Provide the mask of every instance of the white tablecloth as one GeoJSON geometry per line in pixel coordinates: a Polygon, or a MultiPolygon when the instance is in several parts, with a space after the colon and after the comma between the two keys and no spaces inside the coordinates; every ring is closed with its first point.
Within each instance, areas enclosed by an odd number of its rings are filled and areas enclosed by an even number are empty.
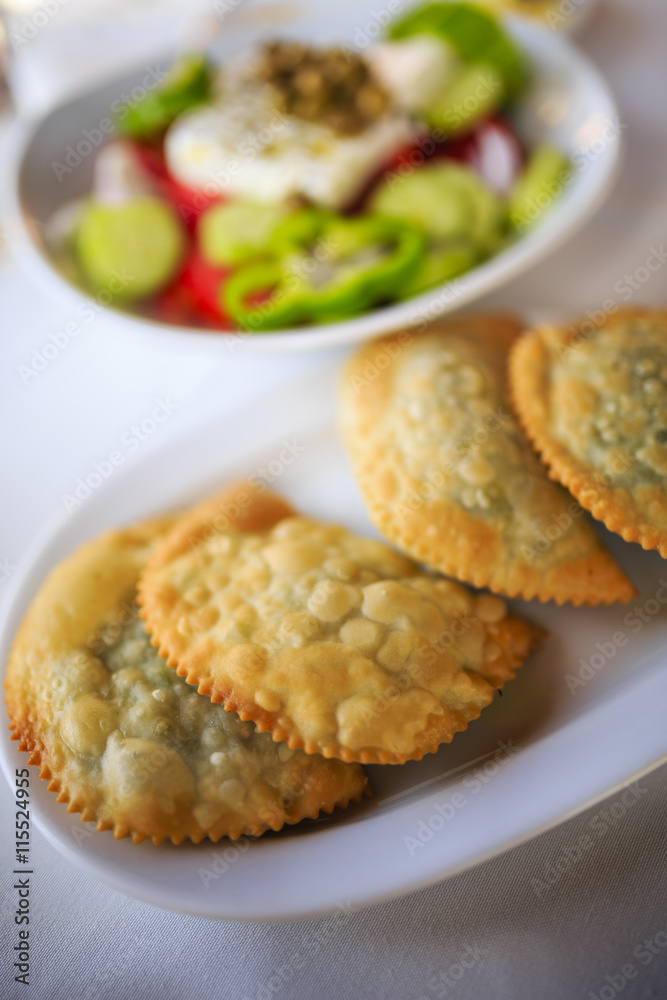
{"type": "MultiPolygon", "coordinates": [[[[155,909],[108,889],[61,858],[37,831],[33,832],[32,969],[30,986],[15,983],[12,799],[2,782],[0,833],[0,998],[36,1000],[130,1000],[134,998],[278,1000],[418,1000],[452,996],[464,1000],[667,999],[667,768],[641,779],[642,796],[579,861],[574,848],[595,813],[612,807],[612,799],[531,842],[443,884],[380,907],[323,920],[271,925],[216,923],[155,909]]],[[[29,541],[62,504],[62,495],[165,396],[179,404],[173,417],[142,444],[132,460],[139,460],[212,406],[218,414],[277,382],[321,364],[323,356],[262,361],[227,358],[220,365],[118,342],[94,322],[32,378],[23,371],[68,317],[18,273],[5,254],[0,257],[0,382],[3,488],[0,497],[0,581],[19,566],[29,541]]],[[[572,244],[486,303],[525,307],[596,308],[606,299],[622,300],[621,286],[667,238],[667,59],[667,6],[663,0],[605,0],[580,42],[609,78],[619,99],[627,151],[622,177],[610,202],[572,244]]],[[[665,304],[665,274],[657,271],[633,293],[632,302],[665,304]]]]}

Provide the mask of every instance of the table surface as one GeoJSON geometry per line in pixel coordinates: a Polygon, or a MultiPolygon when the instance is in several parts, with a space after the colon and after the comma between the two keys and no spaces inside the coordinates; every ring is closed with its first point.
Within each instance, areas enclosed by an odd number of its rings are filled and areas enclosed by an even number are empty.
{"type": "MultiPolygon", "coordinates": [[[[667,998],[667,767],[641,779],[636,805],[618,820],[585,856],[577,860],[576,845],[596,814],[613,809],[614,798],[524,845],[437,886],[377,908],[298,923],[251,925],[217,923],[158,910],[110,890],[65,861],[36,830],[33,834],[32,974],[29,987],[14,982],[13,947],[17,944],[11,854],[12,798],[1,782],[0,851],[0,997],[34,1000],[126,1000],[141,997],[253,1000],[346,1000],[421,1000],[439,997],[522,1000],[667,998]]],[[[243,400],[261,396],[273,384],[319,367],[327,357],[190,359],[116,339],[104,321],[94,320],[37,373],[32,366],[50,336],[68,323],[68,311],[46,299],[18,270],[0,245],[0,383],[3,486],[0,503],[0,581],[18,567],[31,540],[63,505],[62,496],[165,397],[175,404],[174,414],[127,461],[139,461],[174,434],[207,417],[221,419],[243,400]]],[[[574,314],[625,298],[626,281],[667,238],[667,115],[665,111],[667,6],[662,0],[604,0],[579,42],[610,80],[619,102],[626,150],[622,174],[610,202],[571,244],[483,304],[568,310],[574,314]]],[[[632,303],[664,304],[664,278],[659,270],[632,293],[632,303]]]]}

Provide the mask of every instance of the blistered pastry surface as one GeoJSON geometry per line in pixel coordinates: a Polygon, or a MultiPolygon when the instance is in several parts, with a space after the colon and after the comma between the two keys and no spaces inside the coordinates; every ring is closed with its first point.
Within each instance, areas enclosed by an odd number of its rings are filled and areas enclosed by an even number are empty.
{"type": "Polygon", "coordinates": [[[120,836],[130,832],[136,841],[150,836],[153,840],[232,836],[278,828],[361,796],[366,782],[360,767],[310,756],[278,743],[201,695],[167,667],[151,643],[134,603],[136,580],[153,543],[170,520],[107,535],[80,550],[53,573],[32,606],[13,649],[7,683],[10,718],[26,749],[33,750],[55,789],[70,806],[120,836]]]}
{"type": "Polygon", "coordinates": [[[600,541],[579,504],[561,487],[553,483],[523,433],[510,405],[506,371],[508,352],[520,328],[516,320],[500,317],[466,317],[436,326],[424,334],[401,334],[365,345],[352,358],[344,372],[341,387],[342,427],[354,468],[371,517],[384,535],[407,553],[440,571],[505,595],[579,604],[628,600],[634,590],[600,541]]]}
{"type": "Polygon", "coordinates": [[[667,313],[634,308],[610,315],[603,324],[580,323],[561,328],[545,326],[530,332],[518,342],[512,357],[512,385],[517,408],[526,429],[556,477],[566,485],[585,508],[628,541],[637,541],[667,557],[667,313]]]}
{"type": "MultiPolygon", "coordinates": [[[[168,538],[148,566],[139,589],[148,629],[171,665],[204,693],[224,702],[290,744],[344,759],[393,761],[419,756],[447,740],[480,712],[526,654],[536,636],[529,626],[508,617],[504,602],[488,595],[476,596],[457,583],[433,578],[384,544],[355,536],[342,526],[321,524],[300,516],[284,516],[263,531],[239,530],[233,526],[205,533],[195,521],[191,522],[193,544],[168,538]]],[[[258,515],[268,498],[255,497],[258,515]]]]}

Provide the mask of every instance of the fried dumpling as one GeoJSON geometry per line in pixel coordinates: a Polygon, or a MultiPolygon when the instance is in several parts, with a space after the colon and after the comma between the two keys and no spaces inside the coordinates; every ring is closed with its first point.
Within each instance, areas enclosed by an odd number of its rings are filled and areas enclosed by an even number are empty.
{"type": "Polygon", "coordinates": [[[516,409],[524,426],[554,478],[563,483],[582,505],[610,530],[667,558],[667,312],[636,308],[619,310],[595,328],[588,319],[563,327],[541,327],[527,333],[516,343],[511,360],[511,382],[516,409]]]}
{"type": "Polygon", "coordinates": [[[508,614],[504,601],[487,594],[475,595],[460,584],[431,576],[381,542],[356,536],[340,525],[323,524],[295,514],[278,497],[240,484],[188,514],[168,535],[150,559],[140,583],[139,598],[147,627],[166,661],[199,690],[290,747],[361,763],[401,763],[434,751],[478,716],[539,640],[542,631],[508,614]],[[239,512],[236,518],[218,516],[229,509],[239,512]]]}
{"type": "Polygon", "coordinates": [[[341,386],[342,429],[359,486],[374,524],[387,539],[427,567],[506,596],[579,605],[627,601],[635,590],[604,546],[580,505],[560,486],[553,483],[524,436],[510,408],[506,377],[507,354],[521,326],[511,317],[467,316],[431,327],[422,334],[401,333],[364,346],[354,354],[344,370],[341,386]]]}

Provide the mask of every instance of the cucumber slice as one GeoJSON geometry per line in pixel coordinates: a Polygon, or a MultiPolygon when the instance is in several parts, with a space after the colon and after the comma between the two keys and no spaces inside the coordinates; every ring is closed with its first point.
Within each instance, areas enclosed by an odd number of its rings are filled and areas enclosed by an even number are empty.
{"type": "Polygon", "coordinates": [[[153,91],[149,92],[138,102],[126,103],[117,114],[117,123],[120,131],[139,139],[149,139],[165,130],[177,116],[185,111],[210,99],[213,79],[213,70],[206,56],[201,54],[183,56],[177,60],[162,82],[153,91]]]}
{"type": "Polygon", "coordinates": [[[466,63],[482,62],[494,67],[503,77],[506,98],[514,98],[523,90],[528,78],[527,62],[522,52],[496,18],[489,12],[471,3],[465,2],[429,2],[419,6],[392,24],[388,33],[390,38],[398,39],[417,34],[434,34],[446,40],[466,63]]]}
{"type": "Polygon", "coordinates": [[[403,177],[394,177],[379,188],[372,199],[371,207],[377,213],[419,225],[428,236],[439,241],[465,238],[481,253],[491,252],[500,240],[503,209],[500,199],[470,170],[456,163],[432,163],[416,169],[403,177]]]}
{"type": "Polygon", "coordinates": [[[459,241],[448,244],[432,246],[425,255],[416,274],[401,290],[401,298],[409,298],[451,280],[468,271],[478,262],[479,256],[472,244],[463,241],[459,241]]]}
{"type": "Polygon", "coordinates": [[[277,229],[292,213],[284,207],[239,200],[215,205],[208,209],[199,220],[197,232],[203,256],[211,263],[218,266],[236,265],[267,253],[269,243],[277,229]]]}
{"type": "Polygon", "coordinates": [[[83,212],[75,239],[75,250],[78,263],[88,285],[96,292],[111,292],[116,300],[129,301],[148,296],[167,284],[177,271],[185,249],[185,238],[180,224],[174,212],[159,198],[143,197],[116,204],[89,202],[83,212]]]}
{"type": "Polygon", "coordinates": [[[480,120],[490,114],[502,104],[505,91],[503,78],[499,71],[490,64],[475,63],[466,68],[445,91],[440,94],[429,106],[422,109],[429,125],[433,128],[439,128],[448,134],[454,134],[468,130],[480,120]]]}
{"type": "Polygon", "coordinates": [[[527,164],[509,196],[507,210],[510,223],[516,232],[521,233],[530,228],[543,214],[560,194],[572,175],[572,164],[564,152],[548,143],[535,147],[527,164]]]}

